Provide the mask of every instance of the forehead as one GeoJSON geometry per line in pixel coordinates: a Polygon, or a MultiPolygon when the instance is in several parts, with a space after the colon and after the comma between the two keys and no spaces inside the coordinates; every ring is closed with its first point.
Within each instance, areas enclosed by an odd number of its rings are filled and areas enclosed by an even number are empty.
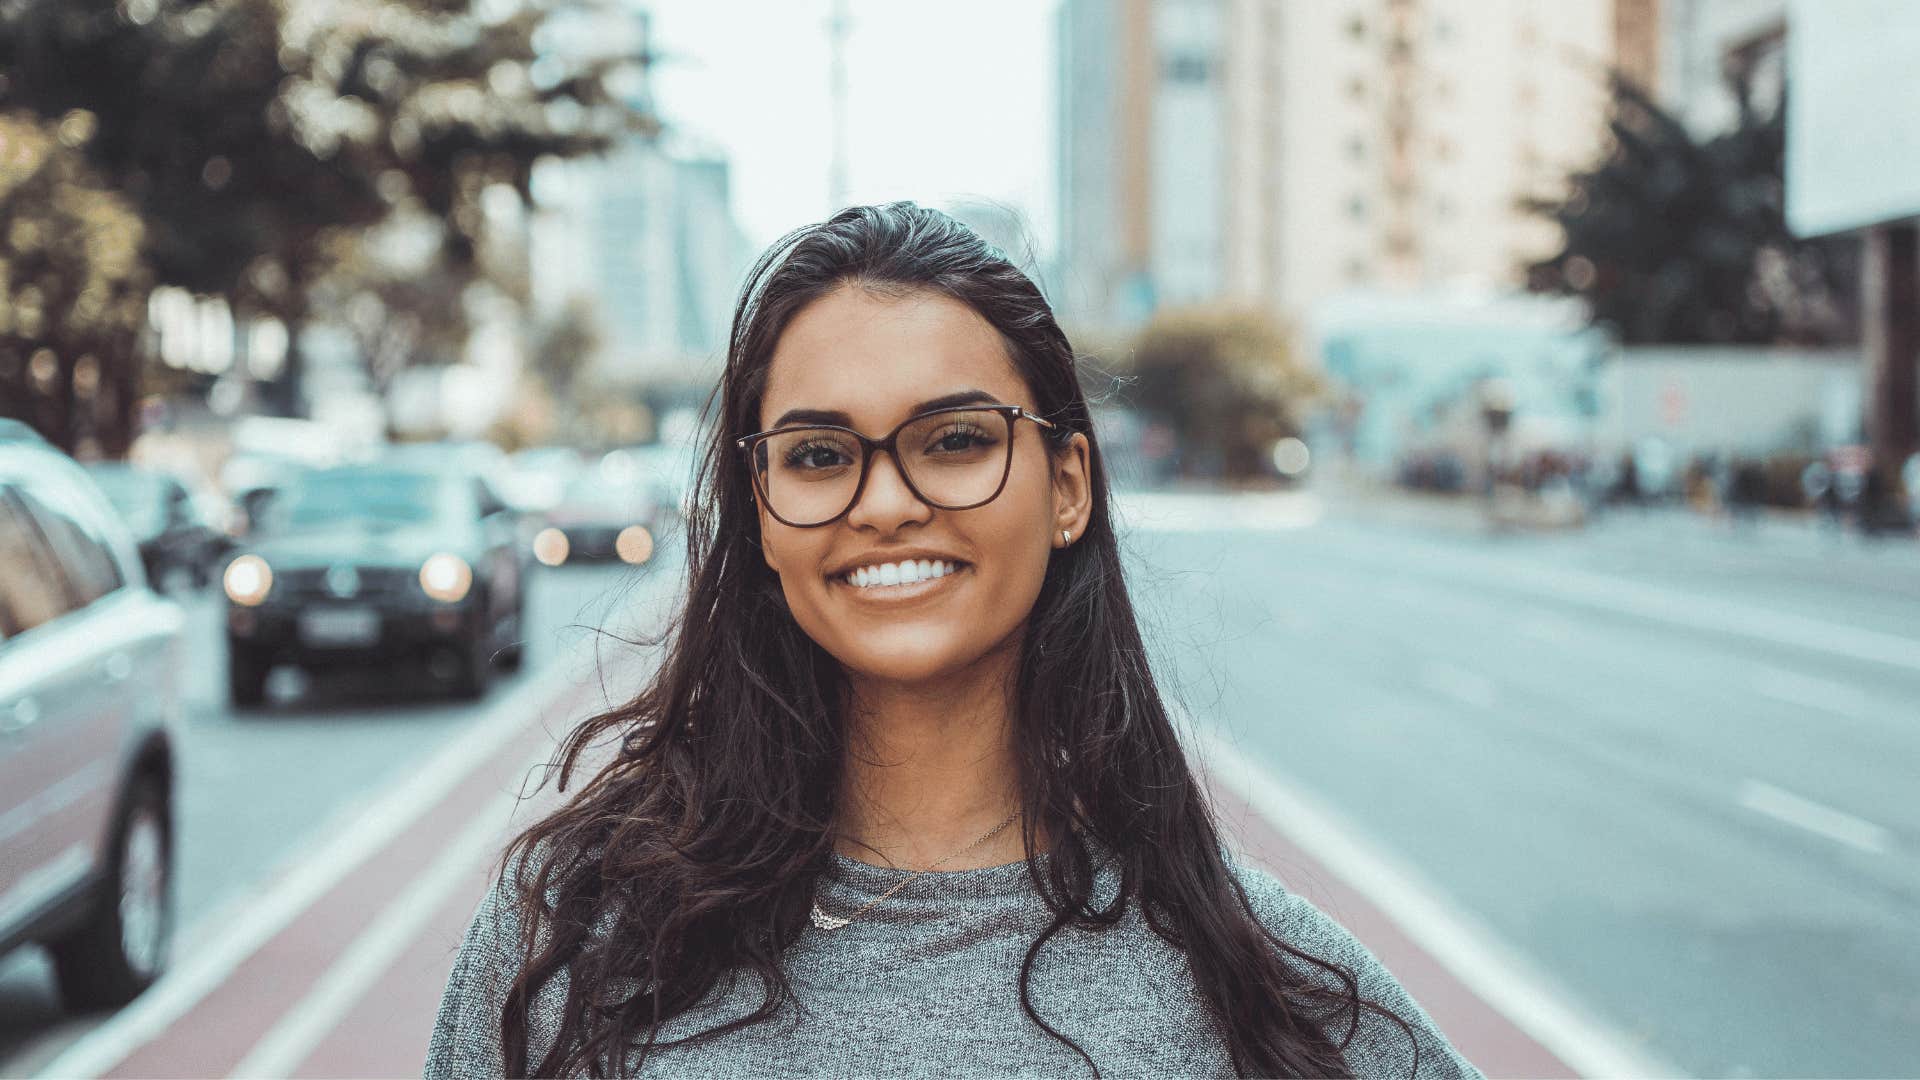
{"type": "Polygon", "coordinates": [[[969,306],[942,294],[922,290],[896,297],[847,284],[807,306],[791,320],[775,345],[759,419],[764,430],[790,409],[846,412],[858,429],[881,433],[910,414],[916,404],[958,391],[983,389],[1005,403],[1033,405],[997,330],[969,306]]]}

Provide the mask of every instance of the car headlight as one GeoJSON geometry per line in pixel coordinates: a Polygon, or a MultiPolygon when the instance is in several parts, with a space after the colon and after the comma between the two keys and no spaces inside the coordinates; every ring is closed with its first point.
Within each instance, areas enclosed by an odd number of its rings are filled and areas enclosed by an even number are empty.
{"type": "Polygon", "coordinates": [[[549,566],[560,566],[566,562],[570,552],[570,544],[564,532],[558,528],[548,527],[541,530],[535,537],[533,543],[533,551],[536,558],[543,564],[549,566]]]}
{"type": "Polygon", "coordinates": [[[228,565],[223,575],[223,585],[225,593],[234,603],[244,606],[257,606],[265,600],[271,589],[273,578],[272,571],[265,560],[257,555],[247,554],[234,559],[228,565]]]}
{"type": "Polygon", "coordinates": [[[433,599],[450,603],[463,599],[469,591],[472,583],[472,569],[466,561],[452,554],[440,553],[429,557],[422,566],[419,576],[421,587],[433,599]]]}
{"type": "Polygon", "coordinates": [[[637,565],[646,562],[653,554],[654,542],[650,532],[642,525],[632,525],[622,530],[616,538],[615,549],[619,557],[626,563],[637,565]]]}

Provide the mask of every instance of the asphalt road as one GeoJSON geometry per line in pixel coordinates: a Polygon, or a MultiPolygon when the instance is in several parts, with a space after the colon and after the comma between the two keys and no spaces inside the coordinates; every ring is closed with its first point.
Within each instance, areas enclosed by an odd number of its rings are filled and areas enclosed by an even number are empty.
{"type": "MultiPolygon", "coordinates": [[[[1873,546],[1788,528],[1734,534],[1668,515],[1617,517],[1580,534],[1483,535],[1469,515],[1336,503],[1330,510],[1311,496],[1170,496],[1130,498],[1124,508],[1132,585],[1163,680],[1193,720],[1317,800],[1450,908],[1473,920],[1622,1046],[1691,1074],[1739,1076],[1913,1076],[1920,1068],[1920,807],[1913,794],[1920,743],[1920,556],[1911,546],[1873,546]]],[[[417,687],[313,687],[238,719],[224,711],[218,663],[197,671],[181,816],[182,951],[214,932],[285,861],[310,848],[330,820],[471,729],[477,710],[446,706],[417,687]]],[[[651,576],[582,569],[542,577],[536,589],[528,671],[539,670],[597,626],[616,626],[678,579],[671,560],[651,576]]],[[[38,959],[22,953],[0,967],[0,1075],[28,1073],[97,1022],[58,1018],[38,959]]],[[[201,619],[213,655],[218,612],[208,604],[201,619]]]]}
{"type": "MultiPolygon", "coordinates": [[[[501,676],[481,703],[450,702],[424,674],[399,670],[308,682],[290,668],[277,672],[269,684],[269,707],[237,714],[227,708],[222,606],[211,593],[185,599],[191,612],[192,656],[206,658],[192,669],[182,689],[189,699],[177,787],[176,958],[189,956],[249,906],[257,889],[282,867],[317,845],[345,814],[470,728],[487,706],[593,636],[592,627],[628,633],[680,569],[677,553],[664,547],[656,563],[637,572],[620,566],[592,565],[538,571],[529,593],[527,652],[521,673],[501,676]]],[[[100,1023],[104,1017],[67,1017],[57,1009],[48,962],[36,948],[0,958],[0,1076],[29,1075],[100,1023]]]]}
{"type": "Polygon", "coordinates": [[[1377,514],[1323,513],[1311,499],[1188,500],[1160,496],[1134,505],[1135,586],[1161,666],[1195,718],[1312,793],[1522,954],[1627,1044],[1694,1074],[1744,1076],[1911,1076],[1920,1071],[1920,564],[1910,544],[1873,547],[1800,531],[1736,534],[1667,515],[1619,517],[1588,533],[1490,536],[1443,517],[1381,525],[1377,514]]]}

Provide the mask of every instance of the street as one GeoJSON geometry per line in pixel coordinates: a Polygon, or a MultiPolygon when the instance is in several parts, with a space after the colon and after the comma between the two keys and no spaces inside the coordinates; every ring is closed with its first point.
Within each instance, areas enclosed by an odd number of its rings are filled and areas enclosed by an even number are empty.
{"type": "Polygon", "coordinates": [[[1138,508],[1141,578],[1164,622],[1162,670],[1177,672],[1193,715],[1329,804],[1516,949],[1629,1041],[1695,1075],[1911,1076],[1920,1055],[1920,806],[1912,796],[1920,737],[1920,564],[1909,544],[1880,550],[1803,536],[1741,537],[1669,518],[1611,520],[1590,533],[1489,537],[1443,522],[1362,525],[1380,515],[1331,513],[1323,520],[1282,498],[1240,501],[1233,530],[1217,528],[1218,508],[1165,497],[1138,508]]]}
{"type": "MultiPolygon", "coordinates": [[[[670,551],[662,553],[662,563],[639,572],[621,565],[574,567],[540,574],[530,595],[529,648],[522,674],[502,677],[486,700],[476,705],[445,701],[425,679],[404,672],[354,685],[335,677],[305,690],[281,679],[281,696],[266,710],[235,714],[227,704],[222,625],[224,606],[211,591],[195,599],[192,653],[201,659],[185,683],[189,706],[179,787],[176,965],[184,963],[262,902],[269,884],[284,877],[354,822],[377,793],[406,783],[407,774],[451,744],[470,736],[494,707],[524,694],[539,677],[594,645],[588,626],[631,634],[662,587],[671,587],[679,568],[670,551]]],[[[0,961],[0,1075],[29,1075],[97,1026],[103,1017],[60,1017],[44,955],[30,948],[0,961]]],[[[620,647],[609,639],[602,646],[610,656],[620,647]]]]}
{"type": "MultiPolygon", "coordinates": [[[[1417,899],[1353,895],[1385,912],[1379,924],[1317,894],[1398,972],[1447,966],[1508,1019],[1494,1034],[1463,1031],[1456,1001],[1425,999],[1465,1052],[1494,1075],[1538,1074],[1592,1051],[1697,1075],[1911,1075],[1920,1049],[1920,804],[1912,798],[1913,762],[1920,759],[1920,560],[1910,546],[1876,547],[1787,530],[1739,535],[1689,518],[1616,516],[1585,532],[1487,535],[1467,515],[1298,494],[1147,494],[1122,499],[1135,596],[1167,690],[1205,742],[1296,789],[1420,886],[1417,899]],[[1586,1047],[1564,1044],[1502,994],[1500,967],[1460,970],[1462,953],[1421,928],[1425,911],[1443,910],[1484,931],[1588,1030],[1586,1047]],[[1432,956],[1400,951],[1386,931],[1402,932],[1432,956]]],[[[599,696],[585,625],[631,630],[678,584],[678,559],[669,552],[643,573],[574,568],[539,578],[527,671],[466,710],[397,687],[373,697],[319,687],[253,715],[227,713],[217,659],[198,668],[182,788],[180,932],[173,976],[117,1018],[60,1019],[37,955],[15,955],[0,978],[0,1073],[381,1075],[417,1071],[439,985],[502,836],[515,782],[599,696]],[[231,950],[262,904],[286,908],[290,881],[365,825],[364,812],[457,761],[476,770],[356,862],[309,890],[302,943],[269,926],[219,968],[195,973],[197,951],[231,950]],[[242,988],[279,985],[257,957],[280,949],[303,959],[302,978],[276,1004],[242,988]],[[194,995],[168,988],[198,977],[194,995]]],[[[1281,856],[1265,862],[1310,895],[1341,869],[1281,856]]],[[[1306,822],[1268,816],[1261,828],[1306,844],[1306,822]]],[[[199,610],[206,656],[218,657],[216,607],[199,610]]],[[[609,695],[639,670],[612,663],[609,695]]]]}

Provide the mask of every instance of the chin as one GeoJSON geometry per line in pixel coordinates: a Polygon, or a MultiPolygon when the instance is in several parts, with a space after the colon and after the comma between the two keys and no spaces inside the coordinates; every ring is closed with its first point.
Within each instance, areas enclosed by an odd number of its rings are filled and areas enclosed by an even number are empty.
{"type": "Polygon", "coordinates": [[[847,670],[861,677],[898,683],[915,683],[932,682],[966,669],[980,658],[977,654],[956,652],[949,648],[927,648],[904,645],[880,649],[868,647],[836,656],[847,670]]]}

